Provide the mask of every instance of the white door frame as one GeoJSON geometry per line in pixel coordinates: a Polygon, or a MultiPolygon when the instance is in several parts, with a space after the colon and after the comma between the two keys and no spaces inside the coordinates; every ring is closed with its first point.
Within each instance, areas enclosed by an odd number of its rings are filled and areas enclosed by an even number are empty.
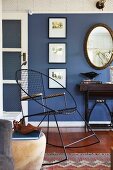
{"type": "MultiPolygon", "coordinates": [[[[27,69],[28,67],[28,14],[26,13],[18,13],[14,12],[8,13],[7,12],[2,14],[2,19],[5,20],[5,19],[8,20],[21,20],[21,48],[2,48],[2,51],[5,52],[21,52],[21,54],[26,53],[26,58],[27,64],[22,66],[22,68],[27,69]]],[[[14,120],[16,118],[20,119],[21,115],[22,114],[18,112],[18,113],[3,112],[3,117],[6,119],[14,120]]],[[[29,102],[25,101],[23,102],[22,103],[23,111],[24,115],[28,115],[28,103],[29,102]]],[[[8,80],[3,80],[3,84],[7,83],[8,84],[14,84],[17,82],[14,80],[9,81],[11,80],[6,81],[8,80]]],[[[23,56],[21,56],[21,65],[23,62],[23,56]]],[[[3,73],[3,68],[2,70],[2,75],[3,73]]],[[[3,96],[2,98],[2,103],[3,101],[3,96]]],[[[25,120],[28,121],[28,119],[25,120]]]]}

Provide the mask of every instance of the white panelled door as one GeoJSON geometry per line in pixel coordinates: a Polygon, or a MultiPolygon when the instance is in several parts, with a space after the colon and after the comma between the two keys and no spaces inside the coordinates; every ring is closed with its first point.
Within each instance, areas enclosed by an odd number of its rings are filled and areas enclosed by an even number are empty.
{"type": "MultiPolygon", "coordinates": [[[[27,64],[22,66],[22,68],[28,68],[28,21],[28,14],[26,13],[3,13],[2,24],[2,49],[3,73],[3,110],[4,110],[3,114],[4,118],[11,120],[12,118],[12,120],[16,118],[17,120],[17,115],[19,119],[20,118],[21,112],[21,102],[20,100],[21,92],[16,83],[15,78],[15,74],[16,70],[20,69],[23,62],[27,60],[27,64]]],[[[28,104],[27,102],[23,102],[22,104],[23,108],[23,111],[25,115],[28,114],[28,104]]]]}

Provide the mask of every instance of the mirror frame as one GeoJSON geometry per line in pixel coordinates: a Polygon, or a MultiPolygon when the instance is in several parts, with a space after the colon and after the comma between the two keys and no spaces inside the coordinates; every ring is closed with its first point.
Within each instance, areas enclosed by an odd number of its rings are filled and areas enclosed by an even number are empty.
{"type": "Polygon", "coordinates": [[[87,32],[85,36],[84,45],[84,51],[85,57],[87,61],[90,66],[97,70],[101,70],[106,68],[110,65],[113,60],[113,54],[112,54],[110,59],[108,63],[103,66],[100,67],[96,66],[90,61],[87,48],[87,44],[89,36],[93,29],[100,26],[106,28],[109,32],[112,38],[113,41],[113,32],[111,28],[107,25],[102,23],[97,23],[99,24],[96,24],[90,27],[87,32]]]}

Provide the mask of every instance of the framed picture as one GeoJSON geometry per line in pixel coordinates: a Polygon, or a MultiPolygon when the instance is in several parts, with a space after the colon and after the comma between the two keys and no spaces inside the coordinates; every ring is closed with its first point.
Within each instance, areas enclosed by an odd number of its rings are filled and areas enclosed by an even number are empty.
{"type": "Polygon", "coordinates": [[[49,63],[66,63],[66,43],[49,43],[49,63]]]}
{"type": "Polygon", "coordinates": [[[66,38],[66,18],[49,18],[49,38],[66,38]]]}
{"type": "Polygon", "coordinates": [[[49,69],[49,77],[52,77],[50,78],[49,79],[49,88],[64,88],[62,87],[66,88],[66,69],[55,69],[51,68],[53,69],[49,69]]]}

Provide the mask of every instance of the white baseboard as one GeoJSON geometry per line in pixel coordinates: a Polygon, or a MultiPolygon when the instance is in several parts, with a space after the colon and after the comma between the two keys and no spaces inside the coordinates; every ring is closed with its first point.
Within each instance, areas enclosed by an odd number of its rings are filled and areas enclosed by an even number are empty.
{"type": "Polygon", "coordinates": [[[105,125],[112,123],[109,121],[89,121],[90,124],[107,124],[105,125]]]}
{"type": "MultiPolygon", "coordinates": [[[[59,128],[60,127],[84,127],[85,123],[82,121],[64,121],[66,122],[62,121],[58,121],[59,128]]],[[[93,124],[110,124],[110,121],[91,121],[88,123],[93,124]]],[[[38,126],[39,122],[33,121],[29,121],[29,123],[35,126],[38,126]]],[[[49,126],[52,127],[56,127],[56,125],[55,121],[50,121],[49,126]]],[[[47,121],[45,121],[41,123],[41,127],[47,127],[47,121]]]]}

